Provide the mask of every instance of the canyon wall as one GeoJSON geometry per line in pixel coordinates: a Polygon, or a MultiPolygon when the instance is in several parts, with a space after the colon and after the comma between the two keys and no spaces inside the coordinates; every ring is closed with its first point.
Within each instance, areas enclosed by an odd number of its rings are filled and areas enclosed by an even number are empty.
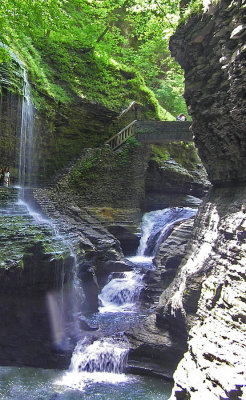
{"type": "Polygon", "coordinates": [[[245,92],[246,86],[245,49],[245,1],[229,1],[225,0],[209,7],[206,13],[190,17],[186,23],[182,23],[170,42],[171,53],[181,65],[185,72],[185,97],[193,121],[192,128],[195,141],[213,187],[205,200],[195,221],[194,238],[185,259],[180,266],[176,277],[169,287],[161,295],[156,314],[157,325],[173,331],[184,328],[188,333],[188,348],[174,375],[175,383],[170,399],[245,399],[246,393],[245,364],[246,321],[245,270],[246,243],[245,186],[246,143],[245,136],[245,92]]]}

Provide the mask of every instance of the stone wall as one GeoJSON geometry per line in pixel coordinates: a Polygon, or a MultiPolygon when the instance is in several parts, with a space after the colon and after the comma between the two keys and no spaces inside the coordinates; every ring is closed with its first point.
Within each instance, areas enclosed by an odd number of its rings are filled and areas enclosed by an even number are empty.
{"type": "Polygon", "coordinates": [[[157,315],[157,325],[181,332],[187,329],[188,335],[188,349],[174,374],[175,383],[171,399],[245,399],[246,382],[245,378],[246,308],[245,284],[246,228],[245,199],[246,191],[245,187],[213,189],[204,203],[196,220],[193,244],[188,253],[173,282],[160,298],[157,315]]]}
{"type": "Polygon", "coordinates": [[[145,172],[148,164],[149,152],[149,148],[131,142],[115,152],[108,146],[95,149],[86,149],[73,167],[61,176],[56,186],[53,190],[54,196],[58,196],[61,202],[65,204],[70,201],[80,207],[100,207],[128,209],[137,208],[142,208],[145,195],[145,172]]]}

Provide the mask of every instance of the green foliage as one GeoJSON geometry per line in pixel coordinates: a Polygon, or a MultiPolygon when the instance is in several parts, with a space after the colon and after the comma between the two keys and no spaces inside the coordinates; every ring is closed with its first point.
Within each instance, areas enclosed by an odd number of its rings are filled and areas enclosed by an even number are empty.
{"type": "Polygon", "coordinates": [[[97,155],[92,157],[78,162],[73,169],[73,171],[71,177],[71,181],[72,185],[80,187],[82,186],[85,187],[93,183],[93,181],[94,181],[99,178],[99,174],[95,172],[97,168],[97,167],[101,161],[98,153],[97,155]]]}
{"type": "Polygon", "coordinates": [[[186,6],[182,9],[181,10],[181,17],[180,22],[184,22],[185,21],[193,14],[198,14],[203,12],[203,0],[190,0],[186,6]]]}
{"type": "Polygon", "coordinates": [[[164,119],[171,119],[179,112],[187,112],[182,96],[183,80],[181,70],[170,56],[168,42],[176,27],[179,19],[179,1],[149,0],[34,0],[3,0],[0,5],[0,39],[10,46],[26,64],[32,85],[39,93],[35,100],[37,107],[48,106],[47,97],[64,104],[70,103],[75,96],[86,100],[99,102],[112,109],[119,110],[134,100],[150,105],[152,119],[154,114],[164,119]],[[159,99],[161,108],[155,96],[159,99]]]}

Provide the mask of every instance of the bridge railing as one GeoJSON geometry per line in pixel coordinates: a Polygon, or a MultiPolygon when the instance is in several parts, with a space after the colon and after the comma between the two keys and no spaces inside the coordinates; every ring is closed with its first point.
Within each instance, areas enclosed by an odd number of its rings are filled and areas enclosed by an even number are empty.
{"type": "Polygon", "coordinates": [[[114,150],[121,146],[129,137],[134,135],[135,133],[135,125],[137,121],[138,120],[134,120],[128,125],[119,132],[109,139],[105,144],[108,144],[114,150]]]}

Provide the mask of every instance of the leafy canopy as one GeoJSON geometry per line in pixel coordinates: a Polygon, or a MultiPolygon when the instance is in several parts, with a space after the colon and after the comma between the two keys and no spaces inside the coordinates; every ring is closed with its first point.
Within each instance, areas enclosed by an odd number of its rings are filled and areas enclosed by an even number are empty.
{"type": "MultiPolygon", "coordinates": [[[[21,46],[28,48],[24,57],[29,59],[29,63],[35,58],[37,80],[48,80],[43,86],[52,91],[49,80],[54,63],[62,67],[61,77],[75,87],[77,77],[72,80],[70,75],[83,65],[84,69],[89,59],[96,59],[100,64],[100,59],[107,63],[123,64],[133,69],[142,76],[149,87],[154,92],[160,103],[164,108],[174,115],[181,111],[186,112],[185,104],[181,94],[183,90],[183,82],[182,71],[170,56],[168,48],[168,42],[178,23],[180,15],[179,0],[61,0],[1,0],[0,7],[0,37],[3,42],[12,43],[21,51],[21,46]]],[[[54,76],[51,80],[54,84],[57,80],[54,76]]]]}

